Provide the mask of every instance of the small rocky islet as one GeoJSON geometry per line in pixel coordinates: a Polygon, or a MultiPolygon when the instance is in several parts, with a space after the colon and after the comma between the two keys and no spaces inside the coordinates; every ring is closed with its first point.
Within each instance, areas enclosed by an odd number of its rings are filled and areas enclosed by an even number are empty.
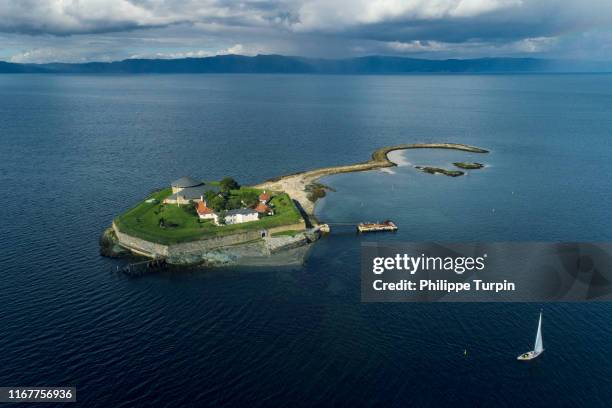
{"type": "Polygon", "coordinates": [[[469,170],[480,169],[484,167],[484,164],[475,162],[454,162],[453,165],[459,168],[469,170]]]}
{"type": "MultiPolygon", "coordinates": [[[[451,177],[456,177],[461,176],[465,174],[465,172],[460,170],[451,170],[439,167],[429,166],[420,166],[418,165],[413,167],[419,171],[430,174],[442,174],[451,177]]],[[[453,165],[461,169],[466,170],[472,170],[484,168],[484,164],[475,162],[454,162],[453,165]]]]}
{"type": "Polygon", "coordinates": [[[422,172],[430,174],[442,174],[451,177],[457,177],[463,175],[464,173],[463,171],[455,170],[450,170],[442,168],[429,166],[415,166],[416,169],[422,172]]]}

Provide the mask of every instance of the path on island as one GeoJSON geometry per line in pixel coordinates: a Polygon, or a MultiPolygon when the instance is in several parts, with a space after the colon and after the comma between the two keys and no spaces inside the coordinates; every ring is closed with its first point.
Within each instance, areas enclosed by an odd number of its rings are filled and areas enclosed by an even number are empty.
{"type": "Polygon", "coordinates": [[[397,164],[389,160],[388,153],[399,150],[427,148],[440,149],[449,149],[465,151],[475,153],[488,153],[488,150],[464,144],[448,143],[419,143],[415,144],[406,144],[384,147],[376,150],[369,161],[360,163],[323,168],[291,174],[271,179],[259,184],[253,187],[274,191],[284,191],[293,199],[299,202],[306,213],[310,216],[314,216],[315,202],[308,200],[308,191],[306,191],[307,186],[315,182],[321,178],[330,175],[342,173],[363,171],[396,166],[397,164]]]}

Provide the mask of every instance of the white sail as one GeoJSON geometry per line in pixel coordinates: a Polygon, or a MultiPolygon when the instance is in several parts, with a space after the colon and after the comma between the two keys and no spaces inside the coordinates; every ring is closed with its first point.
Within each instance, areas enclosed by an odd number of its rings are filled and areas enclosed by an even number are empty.
{"type": "Polygon", "coordinates": [[[543,350],[543,345],[541,329],[542,321],[542,311],[540,314],[537,333],[535,341],[534,350],[538,354],[542,352],[543,350]]]}

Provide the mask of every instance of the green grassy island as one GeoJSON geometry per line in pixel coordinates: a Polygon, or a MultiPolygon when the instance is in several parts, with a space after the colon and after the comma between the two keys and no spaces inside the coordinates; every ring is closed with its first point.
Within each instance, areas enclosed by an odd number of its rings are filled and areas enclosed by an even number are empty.
{"type": "Polygon", "coordinates": [[[272,211],[268,214],[259,214],[259,219],[253,221],[224,225],[223,216],[235,209],[256,207],[259,202],[257,198],[264,194],[264,190],[247,187],[240,187],[227,190],[212,188],[219,186],[219,182],[204,183],[204,189],[211,186],[211,190],[205,190],[204,195],[208,196],[207,203],[221,218],[218,225],[213,219],[203,219],[199,217],[197,210],[197,203],[176,204],[167,202],[168,198],[172,196],[172,188],[166,188],[155,192],[131,209],[115,218],[114,222],[118,229],[123,233],[149,241],[167,245],[229,235],[246,231],[267,229],[284,225],[290,225],[298,223],[302,220],[302,216],[291,198],[285,192],[277,192],[270,194],[270,198],[267,204],[272,211]]]}
{"type": "Polygon", "coordinates": [[[484,164],[479,163],[475,162],[454,162],[453,165],[459,168],[469,170],[476,169],[480,169],[484,167],[484,164]]]}
{"type": "MultiPolygon", "coordinates": [[[[457,143],[418,143],[384,147],[376,150],[369,161],[359,163],[328,167],[276,177],[254,186],[241,186],[231,178],[227,177],[220,181],[204,182],[188,177],[183,177],[171,183],[170,187],[153,192],[147,198],[113,220],[112,226],[104,231],[100,238],[101,255],[115,257],[134,254],[173,265],[270,265],[301,263],[310,244],[320,238],[322,232],[314,215],[315,203],[332,189],[317,181],[323,177],[335,174],[372,170],[396,165],[387,156],[390,151],[409,149],[450,149],[478,153],[488,153],[485,149],[457,143]]],[[[463,171],[417,166],[419,170],[434,174],[439,173],[454,177],[463,175],[463,171]]]]}

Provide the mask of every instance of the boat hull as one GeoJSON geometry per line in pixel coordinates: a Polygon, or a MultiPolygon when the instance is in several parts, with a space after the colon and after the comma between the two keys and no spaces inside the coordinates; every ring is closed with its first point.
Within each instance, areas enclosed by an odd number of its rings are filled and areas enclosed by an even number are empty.
{"type": "Polygon", "coordinates": [[[527,361],[532,360],[536,358],[540,355],[542,354],[543,350],[539,352],[534,351],[530,351],[526,353],[522,354],[517,357],[517,360],[522,361],[527,361]]]}

